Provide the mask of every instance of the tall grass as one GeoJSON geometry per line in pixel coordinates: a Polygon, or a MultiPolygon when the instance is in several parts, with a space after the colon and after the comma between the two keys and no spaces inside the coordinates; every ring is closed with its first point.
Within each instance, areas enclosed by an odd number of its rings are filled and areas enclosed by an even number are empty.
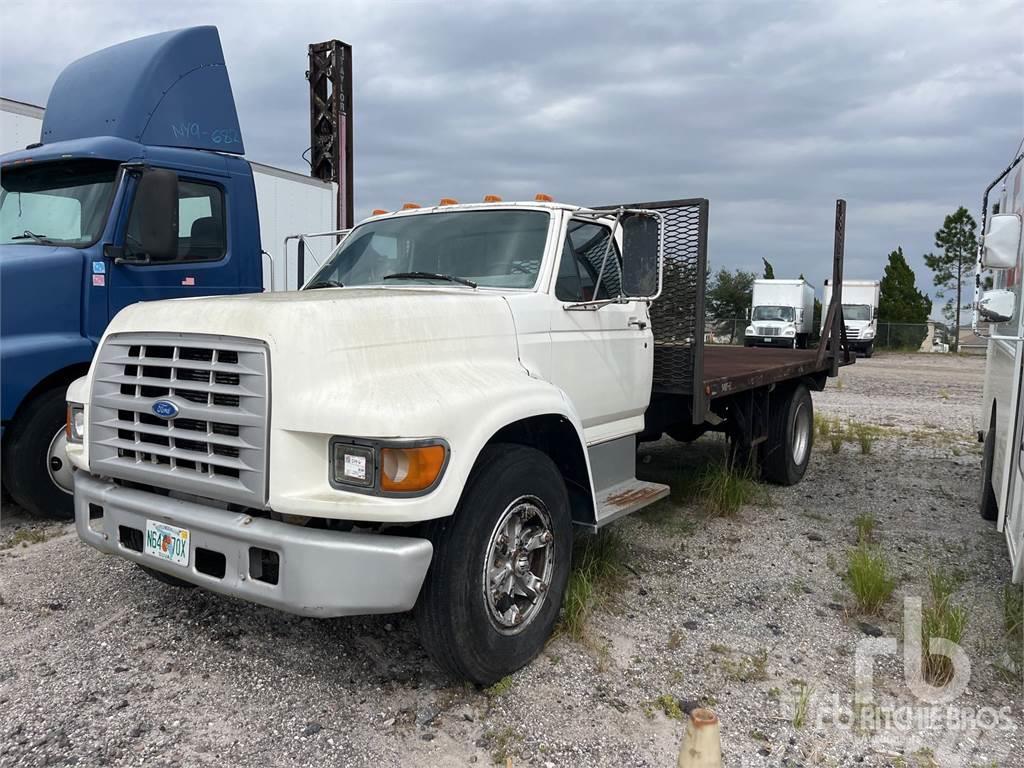
{"type": "Polygon", "coordinates": [[[1020,674],[1024,674],[1024,589],[1018,586],[1007,585],[1004,589],[1004,625],[1006,634],[1007,648],[1010,657],[1020,674]]]}
{"type": "Polygon", "coordinates": [[[577,540],[573,555],[573,564],[563,602],[563,608],[559,631],[581,641],[585,636],[587,622],[594,608],[614,586],[621,582],[625,575],[626,550],[624,540],[615,529],[604,529],[596,535],[584,535],[577,540]]]}
{"type": "Polygon", "coordinates": [[[955,670],[952,659],[945,655],[929,653],[930,642],[933,638],[944,639],[956,644],[961,642],[967,622],[967,612],[964,607],[953,602],[952,597],[957,587],[957,581],[954,577],[938,570],[929,575],[929,600],[922,610],[922,657],[924,677],[934,685],[943,686],[950,682],[955,670]]]}
{"type": "Polygon", "coordinates": [[[730,466],[726,461],[709,464],[700,475],[697,484],[697,498],[704,511],[713,516],[730,516],[735,514],[743,505],[765,497],[766,490],[756,482],[750,469],[730,466]]]}
{"type": "Polygon", "coordinates": [[[882,553],[863,543],[850,551],[848,558],[847,580],[860,611],[869,614],[877,614],[885,603],[890,599],[895,588],[895,580],[891,577],[887,560],[882,553]]]}

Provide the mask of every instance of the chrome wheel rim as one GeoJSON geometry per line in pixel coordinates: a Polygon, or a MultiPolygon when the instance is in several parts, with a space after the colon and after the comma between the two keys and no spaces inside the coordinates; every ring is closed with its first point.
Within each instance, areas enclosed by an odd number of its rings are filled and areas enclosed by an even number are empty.
{"type": "Polygon", "coordinates": [[[811,424],[810,410],[802,401],[797,407],[793,422],[792,451],[793,460],[796,465],[801,465],[806,458],[809,449],[811,424]]]}
{"type": "Polygon", "coordinates": [[[63,426],[54,436],[50,443],[47,453],[46,462],[47,470],[52,482],[61,490],[69,495],[73,494],[73,487],[72,466],[66,455],[67,438],[63,426]]]}
{"type": "Polygon", "coordinates": [[[546,602],[554,566],[554,538],[550,514],[541,500],[532,496],[521,496],[509,504],[497,521],[487,544],[481,583],[489,620],[494,628],[502,634],[513,635],[522,632],[537,616],[546,602]]]}

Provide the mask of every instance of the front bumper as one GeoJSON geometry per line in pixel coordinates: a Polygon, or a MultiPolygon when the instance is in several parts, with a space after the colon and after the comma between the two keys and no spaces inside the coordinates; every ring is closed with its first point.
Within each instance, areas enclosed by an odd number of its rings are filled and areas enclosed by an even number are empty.
{"type": "Polygon", "coordinates": [[[763,346],[768,347],[781,347],[790,348],[794,346],[795,336],[745,336],[744,341],[744,346],[749,347],[763,346]]]}
{"type": "Polygon", "coordinates": [[[76,528],[80,539],[102,552],[115,555],[219,593],[300,615],[321,617],[398,612],[412,609],[432,558],[432,545],[427,539],[314,529],[247,515],[123,487],[79,471],[74,472],[76,528]],[[132,530],[145,534],[147,520],[158,521],[189,530],[191,551],[188,566],[180,566],[124,545],[133,539],[132,530]],[[273,584],[254,578],[251,547],[278,554],[277,582],[273,584]],[[224,574],[220,578],[196,570],[197,550],[207,550],[225,557],[224,574]]]}

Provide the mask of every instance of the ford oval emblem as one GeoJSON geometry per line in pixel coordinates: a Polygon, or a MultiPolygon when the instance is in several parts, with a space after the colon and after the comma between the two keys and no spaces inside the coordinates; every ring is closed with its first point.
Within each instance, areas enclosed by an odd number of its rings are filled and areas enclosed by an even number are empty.
{"type": "Polygon", "coordinates": [[[179,407],[169,400],[156,400],[152,406],[152,410],[155,415],[163,419],[171,419],[175,417],[179,414],[179,407]]]}

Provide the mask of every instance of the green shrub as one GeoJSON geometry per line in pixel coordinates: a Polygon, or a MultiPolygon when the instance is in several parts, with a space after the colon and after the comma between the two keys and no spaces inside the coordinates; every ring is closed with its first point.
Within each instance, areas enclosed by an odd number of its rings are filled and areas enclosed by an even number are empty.
{"type": "Polygon", "coordinates": [[[848,559],[847,580],[856,600],[859,610],[868,614],[877,614],[885,603],[890,599],[895,588],[895,581],[889,574],[889,567],[884,555],[865,544],[861,544],[850,551],[848,559]]]}

